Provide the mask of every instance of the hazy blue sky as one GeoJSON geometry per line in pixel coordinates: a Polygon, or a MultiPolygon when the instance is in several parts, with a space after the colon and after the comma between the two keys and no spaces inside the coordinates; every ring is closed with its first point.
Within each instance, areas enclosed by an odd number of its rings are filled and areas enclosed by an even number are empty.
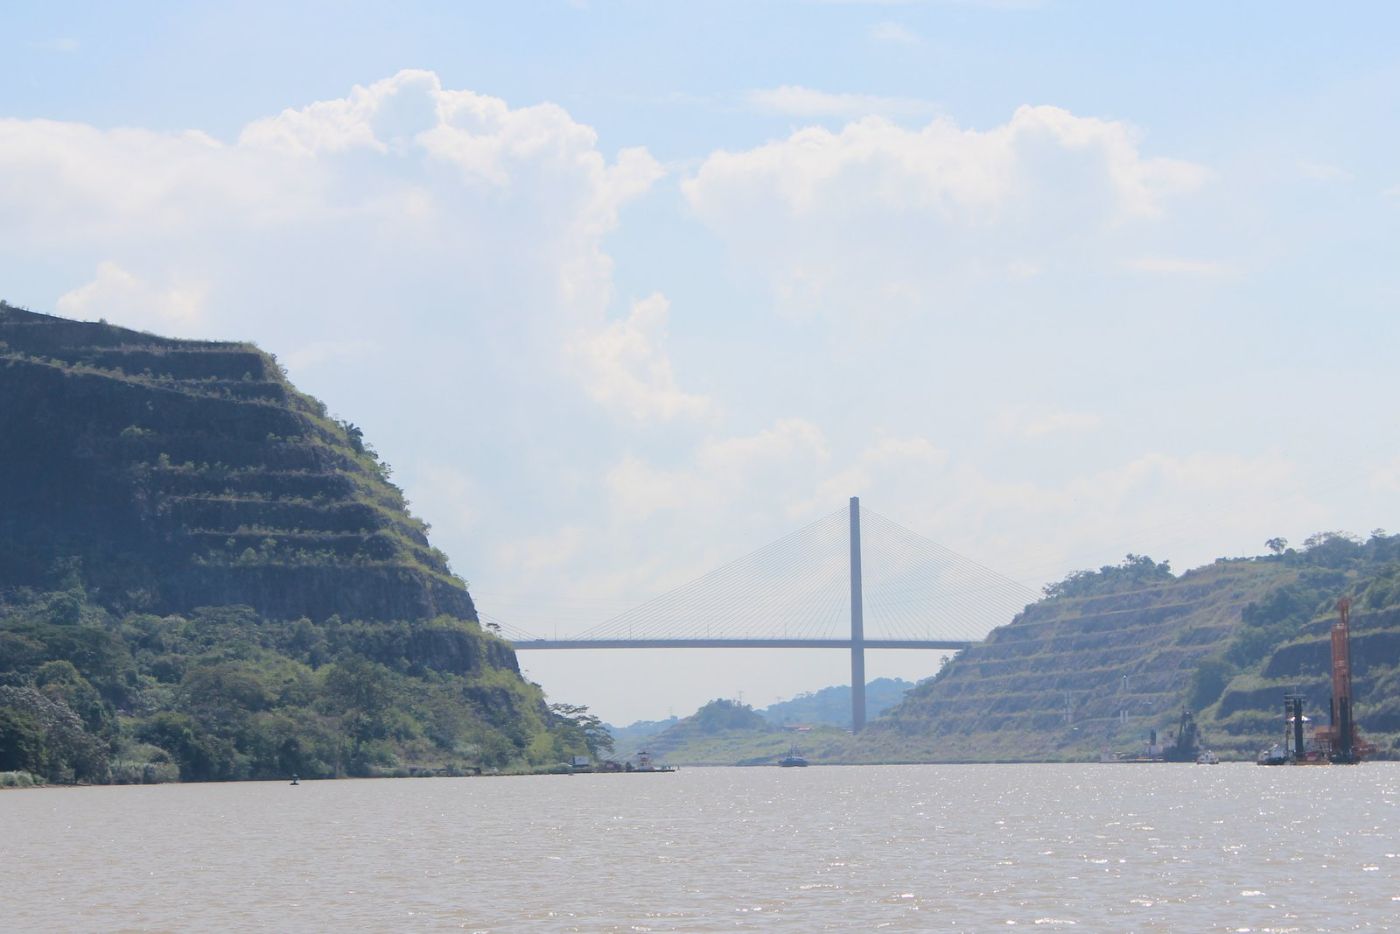
{"type": "MultiPolygon", "coordinates": [[[[280,357],[297,383],[364,428],[487,614],[541,634],[577,632],[841,507],[851,494],[896,521],[1033,587],[1137,551],[1187,569],[1222,555],[1259,553],[1266,538],[1400,525],[1400,436],[1396,430],[1400,217],[1400,7],[1387,3],[1323,6],[1302,3],[746,2],[729,3],[10,3],[0,10],[0,297],[31,308],[179,335],[253,340],[280,357]]],[[[586,703],[614,721],[687,712],[708,698],[740,694],[756,704],[846,679],[841,654],[534,654],[521,659],[555,699],[586,703]]],[[[931,674],[931,658],[871,656],[870,676],[931,674]]]]}

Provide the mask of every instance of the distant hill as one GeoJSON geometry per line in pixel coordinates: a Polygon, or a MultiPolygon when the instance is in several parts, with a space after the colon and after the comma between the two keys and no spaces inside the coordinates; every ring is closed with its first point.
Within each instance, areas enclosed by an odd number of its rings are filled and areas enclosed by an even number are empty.
{"type": "MultiPolygon", "coordinates": [[[[687,748],[691,739],[704,737],[706,761],[725,760],[730,764],[752,757],[754,733],[772,733],[771,728],[798,725],[824,726],[843,732],[849,728],[851,716],[850,687],[842,685],[825,688],[756,710],[727,701],[714,701],[702,708],[682,726],[682,721],[675,717],[660,721],[638,721],[625,727],[607,726],[616,743],[616,750],[625,756],[648,747],[675,751],[677,764],[694,764],[698,754],[687,748]],[[722,739],[726,736],[737,739],[735,747],[729,752],[724,751],[722,739]],[[665,738],[660,736],[673,728],[679,728],[665,738]]],[[[867,684],[867,712],[872,719],[896,704],[916,684],[900,679],[879,678],[867,684]]],[[[795,737],[784,733],[785,739],[773,739],[785,751],[795,737]]]]}
{"type": "Polygon", "coordinates": [[[624,758],[634,756],[640,749],[647,749],[656,760],[678,765],[770,765],[795,746],[810,754],[831,748],[848,735],[846,728],[820,724],[805,732],[794,732],[772,723],[750,706],[732,700],[718,699],[704,705],[694,714],[650,735],[634,734],[617,746],[617,753],[624,758]]]}
{"type": "Polygon", "coordinates": [[[385,774],[545,766],[586,750],[588,733],[580,718],[551,712],[537,687],[522,680],[510,645],[481,628],[468,589],[428,541],[426,524],[409,514],[388,469],[352,423],[331,418],[322,403],[295,390],[273,357],[250,344],[173,340],[100,323],[70,321],[0,304],[0,633],[0,771],[63,781],[147,781],[385,774]]]}
{"type": "Polygon", "coordinates": [[[647,739],[658,734],[679,722],[679,718],[673,716],[664,720],[654,721],[636,721],[626,726],[605,725],[609,733],[614,739],[617,751],[643,748],[647,739]]]}
{"type": "MultiPolygon", "coordinates": [[[[825,724],[845,728],[851,725],[851,688],[847,685],[838,685],[803,694],[786,701],[780,701],[757,711],[765,720],[776,725],[803,724],[825,724]]],[[[866,689],[866,709],[868,718],[874,719],[900,702],[908,691],[916,687],[914,683],[902,679],[881,678],[868,682],[866,689]]]]}
{"type": "MultiPolygon", "coordinates": [[[[777,728],[771,725],[748,705],[725,699],[718,699],[705,704],[689,717],[685,717],[656,734],[634,740],[639,748],[644,747],[659,761],[682,765],[732,765],[761,753],[754,750],[765,750],[775,742],[782,743],[777,728]]],[[[636,750],[619,748],[618,752],[625,756],[634,754],[636,750]]]]}

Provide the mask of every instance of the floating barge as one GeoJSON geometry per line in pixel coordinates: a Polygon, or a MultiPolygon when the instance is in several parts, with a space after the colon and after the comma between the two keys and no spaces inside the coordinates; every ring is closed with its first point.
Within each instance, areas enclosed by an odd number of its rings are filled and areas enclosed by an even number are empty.
{"type": "Polygon", "coordinates": [[[1100,762],[1129,763],[1193,762],[1201,764],[1216,764],[1219,760],[1212,751],[1201,749],[1199,729],[1190,711],[1183,708],[1176,733],[1168,735],[1170,742],[1159,745],[1156,729],[1150,731],[1148,741],[1143,751],[1136,754],[1114,754],[1105,747],[1100,756],[1100,762]]]}

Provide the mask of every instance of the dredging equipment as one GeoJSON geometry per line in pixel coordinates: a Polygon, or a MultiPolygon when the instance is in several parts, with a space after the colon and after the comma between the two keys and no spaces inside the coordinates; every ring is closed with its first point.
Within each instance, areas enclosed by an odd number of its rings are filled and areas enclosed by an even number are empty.
{"type": "Polygon", "coordinates": [[[1315,739],[1320,749],[1325,749],[1328,760],[1336,764],[1355,764],[1372,751],[1372,746],[1359,737],[1355,720],[1352,687],[1352,671],[1349,638],[1349,620],[1350,600],[1343,596],[1337,604],[1338,618],[1331,628],[1331,661],[1332,691],[1329,726],[1316,730],[1315,739]]]}
{"type": "Polygon", "coordinates": [[[1331,695],[1329,725],[1314,730],[1311,748],[1305,747],[1304,734],[1303,696],[1298,693],[1287,693],[1284,700],[1285,722],[1285,744],[1260,753],[1257,761],[1261,764],[1310,763],[1356,764],[1375,752],[1375,747],[1360,736],[1355,720],[1349,635],[1350,599],[1343,596],[1337,603],[1338,618],[1330,630],[1331,664],[1331,695]]]}

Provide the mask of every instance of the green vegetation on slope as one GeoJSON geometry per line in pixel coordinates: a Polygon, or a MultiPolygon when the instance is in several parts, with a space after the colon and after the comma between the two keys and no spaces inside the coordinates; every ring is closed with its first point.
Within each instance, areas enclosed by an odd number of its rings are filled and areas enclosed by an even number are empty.
{"type": "Polygon", "coordinates": [[[115,614],[90,602],[80,587],[47,592],[23,591],[0,606],[0,771],[28,771],[51,781],[135,782],[436,773],[460,774],[479,769],[526,769],[547,766],[588,750],[585,737],[547,709],[539,688],[520,679],[509,646],[469,621],[443,617],[419,622],[272,620],[240,606],[203,608],[181,615],[115,614]]]}
{"type": "Polygon", "coordinates": [[[81,558],[88,585],[101,603],[126,610],[165,613],[203,605],[246,604],[275,617],[429,618],[440,613],[474,620],[475,611],[464,584],[450,573],[443,555],[428,544],[427,525],[409,515],[402,495],[356,425],[328,417],[324,405],[296,391],[274,359],[250,344],[171,340],[102,324],[74,322],[0,305],[0,446],[12,454],[0,460],[0,584],[38,581],[59,559],[81,558]]]}
{"type": "Polygon", "coordinates": [[[183,341],[36,314],[0,303],[0,515],[0,771],[15,781],[159,781],[386,774],[546,767],[598,747],[600,726],[579,707],[546,707],[540,689],[522,680],[510,646],[480,628],[467,586],[452,574],[358,427],[328,417],[324,405],[294,390],[273,358],[248,344],[183,341]]]}
{"type": "MultiPolygon", "coordinates": [[[[848,730],[851,719],[850,686],[838,685],[799,695],[788,700],[776,702],[755,712],[768,724],[780,727],[806,725],[831,727],[840,731],[848,730]]],[[[648,747],[654,737],[680,722],[675,716],[662,721],[637,721],[625,727],[607,726],[619,748],[632,752],[648,747]]],[[[867,715],[875,718],[899,702],[916,685],[898,678],[878,678],[867,684],[867,715]]],[[[727,760],[734,763],[752,757],[752,729],[743,729],[739,737],[740,743],[727,753],[718,744],[710,743],[706,753],[707,761],[727,760]]],[[[692,763],[690,759],[676,760],[679,764],[692,763]]]]}
{"type": "Polygon", "coordinates": [[[1328,635],[1339,596],[1355,600],[1352,620],[1354,677],[1360,728],[1393,756],[1400,728],[1400,537],[1377,532],[1364,542],[1338,532],[1315,535],[1298,551],[1275,539],[1269,556],[1227,560],[1174,576],[1166,564],[1131,554],[1122,564],[1075,574],[1046,590],[1047,597],[961,655],[850,744],[845,754],[853,761],[984,761],[1090,759],[1105,746],[1117,752],[1139,749],[1150,730],[1169,732],[1184,706],[1196,712],[1205,742],[1230,756],[1245,757],[1281,737],[1284,690],[1302,690],[1313,713],[1325,719],[1330,693],[1328,635]]]}
{"type": "MultiPolygon", "coordinates": [[[[777,702],[758,711],[765,720],[776,725],[821,724],[848,729],[851,723],[851,691],[849,685],[838,685],[803,694],[786,701],[777,702]]],[[[866,717],[873,719],[898,704],[916,684],[897,678],[878,678],[868,683],[866,689],[866,717]]]]}
{"type": "Polygon", "coordinates": [[[634,755],[637,750],[646,748],[656,760],[678,765],[747,765],[770,764],[796,744],[809,753],[830,748],[846,735],[846,730],[831,726],[816,726],[809,732],[795,733],[774,725],[750,706],[732,700],[718,699],[706,704],[690,717],[683,718],[661,732],[643,737],[632,737],[629,746],[620,748],[625,756],[634,755]]]}

